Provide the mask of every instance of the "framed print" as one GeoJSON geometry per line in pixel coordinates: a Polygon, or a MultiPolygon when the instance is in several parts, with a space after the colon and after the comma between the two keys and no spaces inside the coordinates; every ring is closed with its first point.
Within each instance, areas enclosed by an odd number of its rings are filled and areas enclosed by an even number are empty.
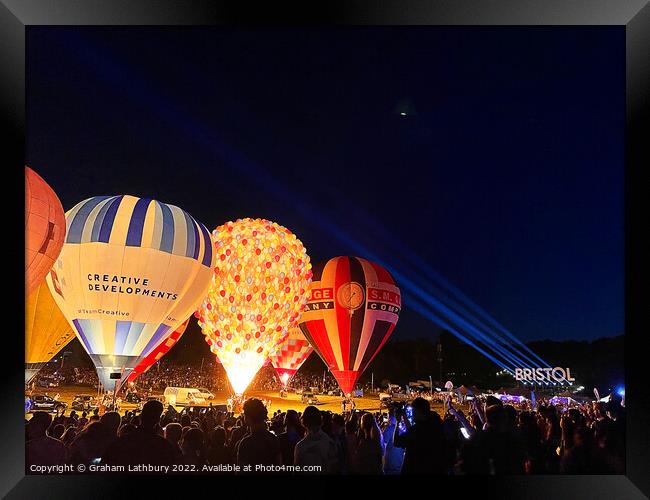
{"type": "Polygon", "coordinates": [[[335,2],[273,9],[232,2],[2,1],[3,106],[9,155],[7,171],[25,178],[25,275],[14,277],[25,289],[25,302],[7,309],[19,326],[8,328],[5,354],[2,494],[12,499],[47,494],[82,496],[90,490],[117,493],[164,476],[210,478],[241,491],[247,476],[284,485],[341,478],[353,482],[452,485],[455,492],[491,491],[503,498],[642,498],[650,492],[647,386],[645,382],[641,258],[642,169],[647,164],[648,8],[646,1],[594,2],[335,2]]]}

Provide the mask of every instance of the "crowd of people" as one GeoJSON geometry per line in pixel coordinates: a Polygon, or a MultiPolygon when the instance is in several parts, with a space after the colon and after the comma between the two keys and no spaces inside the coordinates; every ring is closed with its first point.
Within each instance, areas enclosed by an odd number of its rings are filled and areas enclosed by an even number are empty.
{"type": "Polygon", "coordinates": [[[291,472],[303,471],[330,474],[609,474],[621,474],[625,472],[624,452],[625,409],[615,397],[607,403],[593,403],[567,408],[540,403],[534,407],[515,407],[489,395],[482,403],[474,400],[466,414],[448,398],[442,415],[432,410],[428,400],[417,397],[408,408],[397,403],[379,412],[350,411],[343,414],[320,410],[314,406],[307,406],[302,413],[293,410],[269,412],[263,402],[255,398],[247,399],[240,414],[217,411],[213,407],[184,409],[180,412],[157,401],[147,401],[141,412],[71,413],[54,416],[36,411],[26,425],[26,459],[28,473],[32,465],[99,464],[108,466],[138,464],[165,466],[178,465],[177,472],[214,472],[217,465],[222,473],[248,473],[246,466],[263,466],[262,470],[253,467],[250,472],[282,472],[281,466],[292,466],[291,472]]]}
{"type": "MultiPolygon", "coordinates": [[[[230,391],[230,386],[226,373],[218,363],[205,363],[200,366],[171,364],[162,359],[153,366],[146,372],[139,375],[131,385],[131,391],[150,394],[162,393],[167,386],[179,387],[206,388],[213,392],[230,391]]],[[[57,385],[80,385],[97,386],[98,380],[95,368],[71,368],[59,369],[54,364],[43,368],[32,383],[34,391],[38,385],[39,380],[57,381],[57,385]]],[[[291,379],[291,386],[295,389],[306,389],[312,387],[318,387],[320,391],[339,393],[338,385],[335,379],[329,372],[319,375],[299,372],[291,379]]],[[[259,371],[249,386],[249,390],[278,391],[283,387],[272,366],[267,365],[259,371]]]]}

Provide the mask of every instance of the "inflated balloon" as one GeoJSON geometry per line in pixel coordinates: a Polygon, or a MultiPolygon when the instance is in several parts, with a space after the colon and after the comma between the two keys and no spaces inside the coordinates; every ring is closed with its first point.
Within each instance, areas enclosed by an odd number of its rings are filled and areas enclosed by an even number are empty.
{"type": "Polygon", "coordinates": [[[298,370],[313,351],[313,349],[298,326],[290,330],[286,340],[278,345],[275,351],[269,357],[269,361],[274,368],[280,380],[285,387],[298,370]]]}
{"type": "Polygon", "coordinates": [[[217,256],[213,279],[207,296],[196,314],[208,344],[224,366],[234,391],[241,395],[275,346],[284,339],[291,327],[295,325],[305,304],[311,276],[311,264],[305,248],[292,232],[276,223],[263,219],[245,218],[217,227],[213,234],[217,256]]]}
{"type": "Polygon", "coordinates": [[[35,172],[26,165],[25,170],[25,272],[26,292],[27,296],[40,285],[61,251],[65,235],[66,228],[64,211],[61,202],[50,186],[35,172]]]}
{"type": "Polygon", "coordinates": [[[140,362],[131,373],[127,379],[127,382],[131,382],[135,380],[139,374],[145,373],[171,349],[180,339],[185,331],[189,322],[189,317],[170,335],[147,355],[140,362]]]}
{"type": "Polygon", "coordinates": [[[325,363],[345,393],[351,393],[358,378],[390,336],[398,320],[401,307],[400,291],[390,273],[380,266],[361,258],[344,256],[333,258],[314,267],[314,275],[308,302],[300,319],[300,327],[305,336],[325,363]]]}
{"type": "Polygon", "coordinates": [[[75,337],[74,331],[60,310],[51,294],[48,285],[44,282],[27,297],[26,304],[25,329],[25,383],[29,382],[36,374],[40,368],[48,362],[65,346],[75,337]]]}
{"type": "Polygon", "coordinates": [[[122,373],[120,380],[126,380],[134,368],[175,330],[196,308],[205,295],[210,283],[214,259],[211,236],[205,227],[180,208],[153,200],[124,195],[120,196],[98,196],[83,201],[66,213],[67,235],[61,254],[46,279],[53,296],[96,366],[100,381],[107,390],[119,389],[116,372],[122,373]]]}

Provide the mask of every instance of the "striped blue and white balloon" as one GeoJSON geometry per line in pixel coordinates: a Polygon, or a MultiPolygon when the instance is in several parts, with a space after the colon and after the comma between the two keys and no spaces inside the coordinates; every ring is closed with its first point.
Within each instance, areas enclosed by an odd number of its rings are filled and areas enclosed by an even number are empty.
{"type": "Polygon", "coordinates": [[[124,381],[139,361],[159,345],[200,305],[209,287],[215,258],[212,239],[206,227],[180,208],[154,200],[124,195],[120,196],[98,196],[82,201],[66,213],[66,239],[60,255],[47,278],[53,296],[96,366],[100,380],[108,391],[117,386],[109,374],[121,371],[124,381]]]}

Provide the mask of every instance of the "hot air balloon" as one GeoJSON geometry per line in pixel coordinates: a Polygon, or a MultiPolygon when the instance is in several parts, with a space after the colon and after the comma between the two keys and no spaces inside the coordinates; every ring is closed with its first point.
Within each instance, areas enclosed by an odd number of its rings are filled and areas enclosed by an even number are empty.
{"type": "Polygon", "coordinates": [[[277,346],[275,351],[269,357],[270,363],[274,368],[283,386],[286,387],[291,379],[313,351],[313,349],[298,326],[289,330],[289,334],[285,340],[277,346]]]}
{"type": "Polygon", "coordinates": [[[180,339],[185,331],[189,322],[189,317],[171,334],[167,338],[164,342],[161,343],[146,356],[140,362],[128,377],[127,382],[131,382],[135,380],[137,376],[148,371],[150,367],[163,357],[180,339]]]}
{"type": "Polygon", "coordinates": [[[305,248],[292,232],[276,223],[263,219],[245,218],[217,227],[213,234],[217,255],[213,278],[207,296],[196,313],[207,342],[224,367],[235,393],[242,394],[275,346],[286,336],[290,328],[295,325],[305,304],[311,276],[311,265],[305,248]]]}
{"type": "Polygon", "coordinates": [[[328,367],[344,393],[351,393],[358,378],[390,336],[398,320],[401,307],[400,291],[390,273],[381,266],[358,257],[340,256],[315,266],[309,299],[298,324],[305,336],[328,367]]]}
{"type": "Polygon", "coordinates": [[[35,172],[26,165],[25,170],[25,278],[27,295],[34,291],[43,280],[61,251],[66,229],[64,211],[60,201],[50,186],[35,172]]]}
{"type": "Polygon", "coordinates": [[[175,330],[196,308],[207,292],[211,279],[214,257],[211,238],[207,229],[180,208],[153,200],[124,195],[95,197],[82,201],[66,213],[67,232],[64,246],[47,279],[52,294],[94,363],[100,380],[106,390],[119,390],[119,380],[126,380],[134,368],[175,330]]]}
{"type": "Polygon", "coordinates": [[[43,365],[49,361],[66,345],[73,339],[75,335],[73,330],[63,315],[51,294],[47,285],[44,281],[38,288],[28,295],[26,303],[25,340],[25,381],[26,385],[33,378],[43,365]]]}

